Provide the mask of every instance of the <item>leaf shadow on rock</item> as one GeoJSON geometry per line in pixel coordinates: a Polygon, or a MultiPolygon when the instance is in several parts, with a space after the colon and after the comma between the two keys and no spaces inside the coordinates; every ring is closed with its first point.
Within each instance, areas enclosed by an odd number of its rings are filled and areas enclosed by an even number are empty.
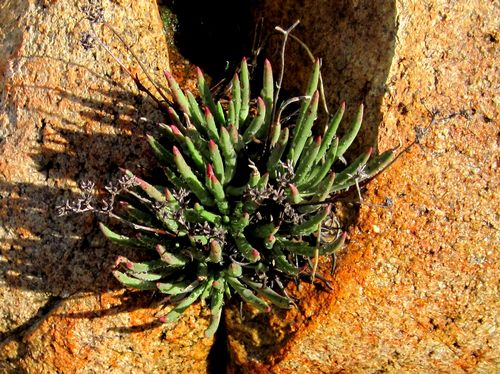
{"type": "MultiPolygon", "coordinates": [[[[120,297],[120,304],[116,304],[108,307],[87,311],[63,313],[57,313],[52,316],[56,317],[74,319],[93,319],[106,317],[129,312],[140,309],[154,308],[162,305],[164,298],[159,295],[159,293],[152,291],[125,290],[123,294],[120,297]]],[[[158,318],[154,318],[151,322],[149,322],[132,326],[122,326],[109,328],[108,331],[114,331],[124,333],[133,333],[142,332],[159,326],[163,324],[158,318]]],[[[80,296],[73,296],[73,298],[77,298],[80,296]]]]}
{"type": "MultiPolygon", "coordinates": [[[[69,186],[81,181],[92,180],[101,192],[108,181],[116,181],[120,174],[118,167],[125,167],[141,175],[150,176],[158,171],[153,167],[154,159],[144,138],[146,132],[156,132],[154,123],[163,119],[163,115],[150,102],[127,87],[121,86],[110,79],[96,74],[85,67],[55,58],[28,55],[24,60],[42,59],[47,64],[58,64],[63,71],[84,71],[102,84],[85,95],[53,85],[22,84],[9,86],[11,90],[19,90],[27,97],[43,96],[59,104],[60,112],[44,102],[30,101],[19,111],[32,121],[26,131],[28,140],[17,147],[5,147],[0,142],[0,152],[11,169],[16,160],[27,154],[33,159],[28,168],[30,174],[15,175],[11,181],[5,177],[0,179],[0,247],[2,254],[0,272],[5,288],[25,290],[47,300],[45,306],[56,305],[53,301],[76,295],[84,291],[98,293],[123,287],[110,275],[116,255],[124,255],[137,260],[142,254],[136,249],[118,247],[110,243],[101,235],[97,223],[108,218],[91,213],[57,216],[56,206],[67,200],[74,201],[80,194],[69,186]],[[150,121],[142,121],[141,117],[147,117],[150,121]]],[[[9,336],[18,334],[39,320],[40,314],[48,314],[46,308],[42,305],[34,317],[20,324],[13,324],[13,330],[2,335],[9,336]]],[[[125,307],[138,308],[142,307],[124,298],[125,307]]]]}

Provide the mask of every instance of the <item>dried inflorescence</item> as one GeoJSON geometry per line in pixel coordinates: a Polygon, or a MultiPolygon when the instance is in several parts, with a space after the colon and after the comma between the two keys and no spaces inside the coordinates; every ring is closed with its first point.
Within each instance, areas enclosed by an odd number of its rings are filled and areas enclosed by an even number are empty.
{"type": "Polygon", "coordinates": [[[104,9],[100,1],[96,0],[87,0],[87,3],[82,6],[81,10],[87,20],[92,23],[95,24],[104,22],[104,9]]]}
{"type": "Polygon", "coordinates": [[[91,212],[107,214],[112,214],[117,196],[124,193],[131,192],[135,184],[133,177],[125,175],[118,179],[116,185],[111,182],[104,187],[108,194],[107,198],[98,201],[95,195],[95,183],[92,181],[81,181],[80,186],[81,194],[79,198],[74,201],[67,200],[64,204],[56,207],[57,212],[60,217],[72,213],[80,213],[91,212]]]}

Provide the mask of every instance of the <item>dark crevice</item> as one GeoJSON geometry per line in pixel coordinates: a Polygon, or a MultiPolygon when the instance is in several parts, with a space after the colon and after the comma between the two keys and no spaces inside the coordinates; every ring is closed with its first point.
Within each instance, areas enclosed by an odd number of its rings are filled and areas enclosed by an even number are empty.
{"type": "Polygon", "coordinates": [[[215,335],[214,342],[209,354],[208,359],[208,372],[211,374],[225,374],[228,372],[227,368],[230,360],[229,353],[227,338],[227,329],[225,320],[221,318],[221,322],[217,331],[215,335]]]}
{"type": "Polygon", "coordinates": [[[235,68],[243,56],[248,56],[251,50],[252,34],[254,26],[251,10],[256,1],[246,0],[235,1],[229,0],[214,0],[208,2],[204,0],[159,0],[158,4],[162,7],[167,8],[175,17],[174,43],[173,48],[178,50],[181,56],[193,64],[198,66],[216,81],[233,74],[235,68]]]}

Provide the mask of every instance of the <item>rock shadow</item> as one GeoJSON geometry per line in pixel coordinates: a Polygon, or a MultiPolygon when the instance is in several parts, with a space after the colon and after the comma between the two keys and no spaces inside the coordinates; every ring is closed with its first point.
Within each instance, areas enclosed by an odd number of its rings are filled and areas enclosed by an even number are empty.
{"type": "Polygon", "coordinates": [[[209,1],[199,0],[159,0],[158,4],[172,12],[176,21],[174,35],[174,48],[191,63],[200,67],[217,82],[221,79],[231,77],[237,65],[241,60],[243,56],[249,56],[251,50],[254,27],[252,13],[252,7],[256,4],[255,0],[244,0],[240,1],[222,0],[209,1]]]}
{"type": "MultiPolygon", "coordinates": [[[[96,182],[96,191],[103,191],[108,181],[116,182],[121,175],[119,168],[123,167],[150,178],[159,172],[144,134],[158,131],[155,123],[165,117],[151,101],[129,87],[121,86],[107,77],[100,76],[80,65],[47,56],[23,56],[24,60],[42,59],[47,64],[59,64],[62,71],[83,70],[101,84],[89,88],[90,95],[78,94],[60,86],[25,84],[18,87],[11,85],[9,89],[22,89],[27,96],[45,95],[71,109],[58,112],[52,107],[32,104],[23,107],[23,114],[33,119],[32,142],[20,145],[20,153],[13,147],[0,143],[0,151],[6,162],[13,163],[27,151],[33,162],[28,168],[37,182],[30,182],[26,174],[18,175],[12,180],[0,178],[0,248],[1,252],[0,273],[4,288],[27,290],[45,300],[31,318],[0,334],[0,342],[10,337],[19,336],[45,316],[63,300],[69,297],[77,297],[82,292],[99,293],[123,287],[110,275],[116,256],[122,255],[136,261],[145,256],[135,248],[117,247],[104,238],[97,225],[101,221],[114,226],[107,216],[88,213],[58,216],[56,207],[67,200],[76,201],[80,196],[79,191],[68,187],[67,181],[78,182],[90,180],[96,182]],[[96,123],[104,130],[96,132],[96,123]]],[[[132,310],[142,306],[124,296],[123,306],[105,312],[109,314],[122,312],[128,308],[132,310]]],[[[78,317],[90,318],[91,314],[78,317]]]]}
{"type": "MultiPolygon", "coordinates": [[[[110,181],[116,181],[120,175],[119,168],[125,167],[139,174],[150,175],[158,171],[154,166],[154,158],[144,137],[147,132],[153,133],[157,130],[153,123],[164,116],[146,99],[106,77],[100,76],[80,65],[47,56],[23,56],[24,60],[42,59],[47,63],[60,65],[65,70],[84,70],[108,88],[90,88],[91,94],[83,96],[57,86],[24,84],[20,87],[28,95],[46,93],[56,102],[68,103],[72,110],[56,113],[53,108],[33,104],[23,108],[25,114],[33,118],[35,141],[28,145],[33,164],[31,173],[36,174],[36,183],[10,181],[4,178],[0,182],[0,247],[2,256],[0,271],[5,287],[17,288],[57,297],[64,298],[82,291],[100,292],[122,286],[112,278],[110,270],[118,254],[134,259],[140,256],[137,250],[118,247],[109,243],[102,235],[98,227],[98,221],[108,221],[106,216],[98,217],[93,213],[58,216],[56,206],[62,204],[67,200],[76,201],[80,196],[77,190],[69,190],[65,181],[94,181],[99,192],[110,181]],[[89,123],[97,123],[108,127],[106,131],[98,132],[89,123]],[[144,115],[154,120],[148,123],[140,120],[144,115]]],[[[1,148],[2,157],[9,158],[8,162],[15,162],[16,150],[11,147],[8,152],[1,148]]],[[[23,175],[16,180],[29,179],[23,175]]]]}

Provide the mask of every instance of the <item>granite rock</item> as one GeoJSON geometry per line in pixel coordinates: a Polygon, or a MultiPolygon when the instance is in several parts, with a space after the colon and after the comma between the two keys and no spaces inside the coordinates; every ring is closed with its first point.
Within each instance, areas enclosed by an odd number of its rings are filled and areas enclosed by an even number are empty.
{"type": "Polygon", "coordinates": [[[148,294],[134,301],[109,274],[117,253],[134,258],[140,255],[135,251],[114,247],[104,240],[97,227],[97,218],[92,215],[57,216],[55,206],[78,197],[78,182],[92,180],[100,188],[119,177],[119,167],[126,167],[146,176],[155,162],[144,138],[146,132],[156,132],[154,124],[164,118],[149,99],[141,93],[127,73],[104,49],[95,38],[89,38],[90,25],[88,14],[96,20],[94,28],[102,41],[132,74],[137,74],[144,81],[144,74],[130,52],[109,29],[99,22],[101,17],[109,23],[141,61],[155,81],[162,82],[162,71],[169,68],[168,51],[156,2],[152,0],[138,1],[120,0],[90,1],[48,0],[13,0],[0,3],[0,300],[0,372],[16,371],[39,373],[107,372],[109,366],[116,372],[206,372],[206,360],[212,340],[203,338],[206,318],[197,319],[201,310],[195,307],[189,310],[174,330],[154,324],[159,313],[158,295],[148,294]]]}
{"type": "MultiPolygon", "coordinates": [[[[243,310],[244,322],[235,308],[226,312],[233,372],[306,373],[470,373],[493,373],[500,365],[498,328],[499,230],[500,226],[498,157],[498,75],[494,64],[498,57],[497,4],[477,0],[415,2],[404,0],[376,2],[351,0],[313,2],[263,1],[267,24],[291,25],[298,17],[302,20],[298,35],[304,39],[314,53],[323,57],[325,71],[339,71],[340,81],[330,74],[324,74],[326,89],[334,87],[333,100],[359,98],[371,106],[361,136],[378,145],[380,151],[400,145],[401,156],[383,173],[368,184],[356,223],[349,231],[349,243],[339,258],[336,271],[330,278],[334,291],[327,292],[305,285],[298,291],[292,284],[289,291],[301,298],[298,308],[268,316],[257,315],[251,310],[243,310]],[[359,78],[368,83],[368,91],[359,90],[359,78]],[[363,38],[366,47],[360,49],[356,34],[363,38]],[[370,30],[379,30],[369,42],[370,30]],[[339,69],[347,60],[349,68],[339,69]]],[[[302,63],[300,53],[287,57],[294,64],[294,76],[305,76],[310,68],[302,63]]],[[[328,275],[331,263],[326,259],[320,268],[328,275]]]]}

